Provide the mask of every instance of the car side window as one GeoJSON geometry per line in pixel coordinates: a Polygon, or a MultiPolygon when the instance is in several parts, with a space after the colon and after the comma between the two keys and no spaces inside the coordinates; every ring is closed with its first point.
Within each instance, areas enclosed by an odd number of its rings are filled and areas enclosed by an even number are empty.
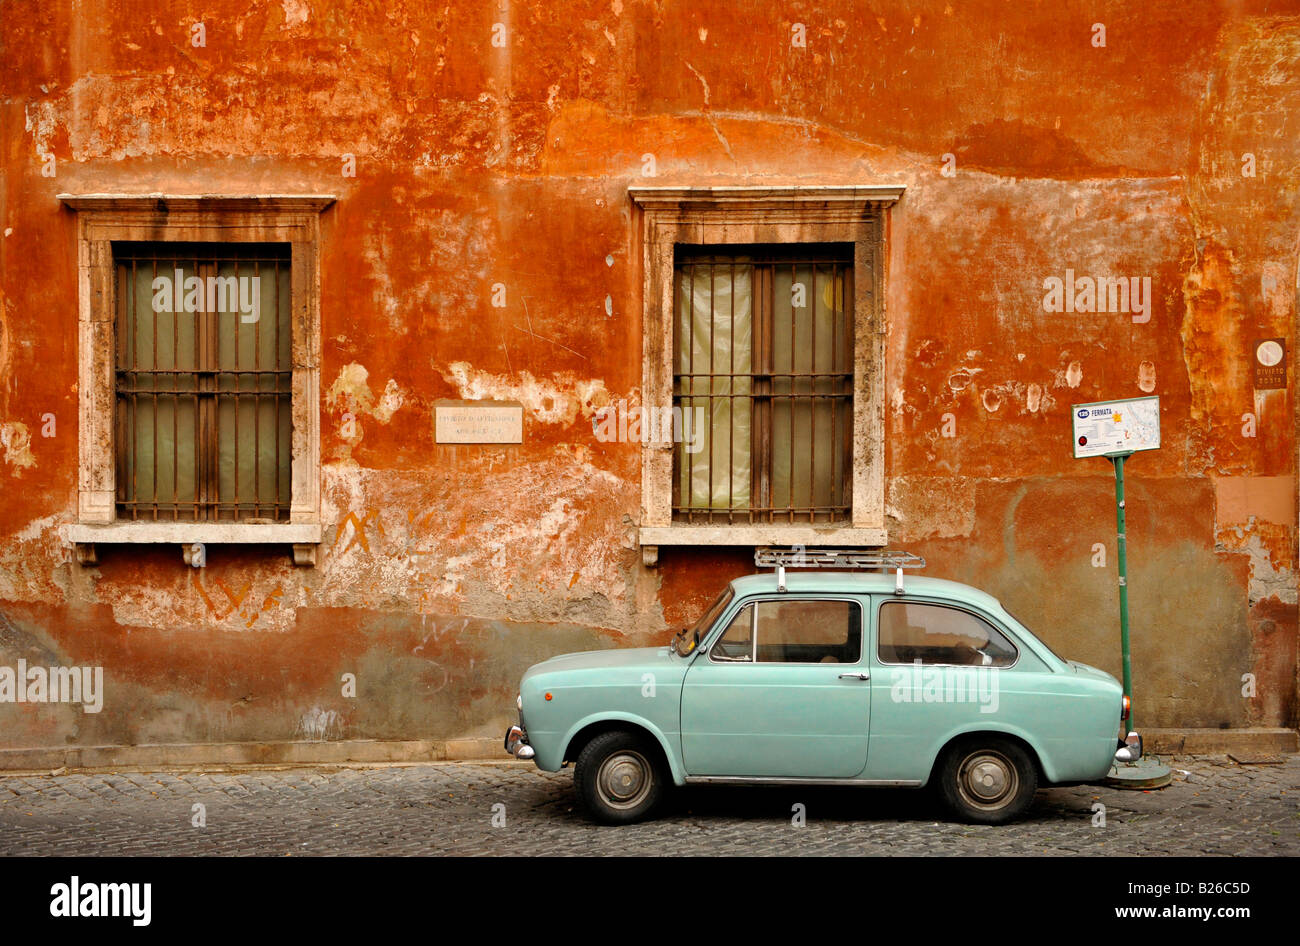
{"type": "Polygon", "coordinates": [[[711,660],[737,662],[751,662],[753,658],[753,639],[754,605],[750,604],[745,606],[738,612],[710,651],[711,660]]]}
{"type": "Polygon", "coordinates": [[[792,600],[764,601],[758,604],[757,633],[758,641],[757,652],[758,662],[805,663],[857,663],[861,656],[861,625],[859,607],[850,601],[813,599],[792,600]]]}
{"type": "Polygon", "coordinates": [[[985,667],[1008,667],[1016,662],[1018,652],[1008,638],[986,621],[974,614],[958,608],[912,602],[888,601],[881,605],[879,616],[878,655],[882,663],[903,664],[914,663],[985,667]]]}
{"type": "Polygon", "coordinates": [[[710,654],[713,660],[768,663],[857,663],[861,656],[861,611],[856,603],[840,600],[804,599],[784,599],[755,602],[741,609],[714,646],[710,654]]]}

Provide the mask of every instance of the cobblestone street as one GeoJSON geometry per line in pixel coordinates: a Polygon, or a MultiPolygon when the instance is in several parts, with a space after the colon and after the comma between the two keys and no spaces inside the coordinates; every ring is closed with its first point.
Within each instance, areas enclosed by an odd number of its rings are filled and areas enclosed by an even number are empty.
{"type": "Polygon", "coordinates": [[[1300,855],[1300,755],[1275,765],[1238,765],[1223,757],[1174,758],[1175,784],[1154,793],[1123,791],[1091,786],[1042,790],[1024,822],[995,828],[948,823],[927,793],[900,790],[695,787],[675,792],[659,820],[625,828],[596,827],[577,808],[570,770],[552,775],[522,763],[450,763],[362,768],[259,769],[220,774],[139,773],[0,777],[0,855],[627,855],[775,854],[828,855],[1300,855]],[[796,804],[805,805],[806,825],[791,824],[796,804]],[[199,803],[207,826],[192,825],[199,803]]]}

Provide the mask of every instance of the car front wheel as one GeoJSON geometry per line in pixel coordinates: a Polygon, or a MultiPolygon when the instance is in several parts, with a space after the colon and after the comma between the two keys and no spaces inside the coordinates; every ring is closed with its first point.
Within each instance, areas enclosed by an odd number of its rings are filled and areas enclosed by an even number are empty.
{"type": "Polygon", "coordinates": [[[656,747],[638,735],[622,730],[604,733],[595,737],[580,753],[575,766],[574,782],[577,793],[585,808],[595,819],[608,824],[627,824],[643,819],[658,805],[664,791],[665,780],[656,747]]]}
{"type": "Polygon", "coordinates": [[[958,818],[972,823],[999,824],[1011,821],[1023,814],[1032,802],[1037,786],[1037,773],[1034,763],[1025,750],[1009,739],[990,738],[963,742],[948,752],[941,768],[938,788],[942,801],[958,818]]]}

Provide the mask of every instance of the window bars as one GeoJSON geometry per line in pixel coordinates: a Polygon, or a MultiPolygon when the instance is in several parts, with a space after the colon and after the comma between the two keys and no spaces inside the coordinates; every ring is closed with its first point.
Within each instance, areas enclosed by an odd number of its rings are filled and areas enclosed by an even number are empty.
{"type": "Polygon", "coordinates": [[[851,247],[835,244],[812,244],[787,247],[678,247],[675,265],[674,407],[682,410],[684,435],[674,452],[673,513],[677,521],[720,523],[831,523],[851,519],[853,380],[853,279],[851,247]]]}
{"type": "Polygon", "coordinates": [[[291,494],[292,416],[290,247],[286,244],[115,243],[115,366],[117,515],[126,520],[281,522],[289,519],[291,494]]]}

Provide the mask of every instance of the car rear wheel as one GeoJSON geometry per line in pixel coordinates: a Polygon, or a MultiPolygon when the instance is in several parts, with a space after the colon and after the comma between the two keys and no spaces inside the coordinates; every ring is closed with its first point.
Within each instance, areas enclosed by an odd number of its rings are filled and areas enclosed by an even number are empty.
{"type": "Polygon", "coordinates": [[[585,808],[596,820],[610,824],[625,824],[638,821],[649,815],[658,804],[663,794],[666,781],[657,749],[644,738],[633,733],[620,730],[597,735],[580,753],[575,766],[574,782],[577,793],[585,808]]]}
{"type": "Polygon", "coordinates": [[[953,814],[965,821],[984,824],[1000,824],[1012,821],[1024,813],[1032,802],[1037,786],[1037,773],[1034,763],[1025,750],[1011,740],[989,737],[960,743],[948,752],[941,768],[938,788],[941,799],[953,814]]]}

